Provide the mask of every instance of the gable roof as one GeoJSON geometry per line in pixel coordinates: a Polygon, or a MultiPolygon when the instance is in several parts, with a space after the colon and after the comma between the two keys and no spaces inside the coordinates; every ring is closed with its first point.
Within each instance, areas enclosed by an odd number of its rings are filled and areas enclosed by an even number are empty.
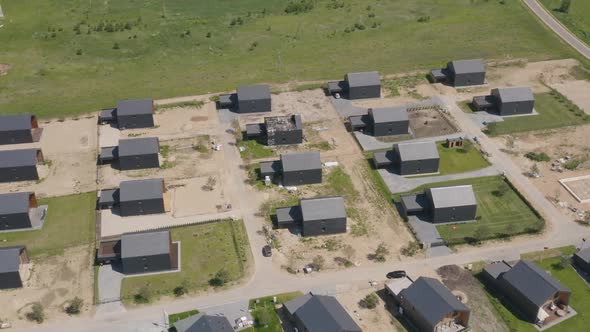
{"type": "Polygon", "coordinates": [[[260,84],[261,85],[256,85],[242,86],[237,88],[237,94],[238,100],[243,100],[245,101],[250,100],[271,99],[270,88],[268,85],[264,85],[260,84]]]}
{"type": "Polygon", "coordinates": [[[319,152],[301,152],[299,153],[295,153],[281,154],[281,161],[283,172],[310,170],[321,169],[322,166],[319,152]]]}
{"type": "Polygon", "coordinates": [[[347,216],[344,201],[342,197],[325,197],[323,198],[303,199],[300,201],[301,211],[303,221],[332,219],[339,218],[346,218],[347,216]]]}
{"type": "Polygon", "coordinates": [[[473,189],[472,185],[460,185],[458,186],[436,187],[426,189],[428,190],[432,203],[435,208],[455,207],[464,206],[477,205],[477,201],[473,189]]]}
{"type": "Polygon", "coordinates": [[[399,154],[401,161],[425,160],[428,159],[440,159],[436,144],[433,142],[427,141],[429,142],[403,143],[397,144],[397,150],[399,154]]]}
{"type": "Polygon", "coordinates": [[[7,167],[12,167],[33,166],[37,164],[37,155],[38,149],[21,149],[19,150],[10,150],[0,151],[0,167],[4,168],[7,167]]]}
{"type": "Polygon", "coordinates": [[[17,115],[4,115],[0,116],[0,131],[28,130],[32,129],[31,119],[33,115],[27,114],[19,114],[17,115]]]}
{"type": "Polygon", "coordinates": [[[378,71],[370,71],[368,72],[364,72],[348,73],[346,76],[346,81],[348,82],[349,88],[357,87],[374,86],[381,86],[381,83],[378,71]]]}
{"type": "Polygon", "coordinates": [[[170,245],[169,241],[170,237],[170,232],[167,230],[164,231],[148,232],[124,234],[121,237],[121,258],[137,257],[158,255],[170,253],[170,245]]]}
{"type": "Polygon", "coordinates": [[[0,215],[4,215],[24,213],[28,213],[29,209],[29,198],[32,193],[30,192],[18,192],[16,193],[12,193],[0,194],[0,215]]]}
{"type": "Polygon", "coordinates": [[[305,295],[285,303],[285,307],[290,302],[294,301],[298,307],[294,313],[303,324],[308,332],[358,332],[362,331],[338,301],[333,296],[311,295],[305,295]]]}
{"type": "Polygon", "coordinates": [[[540,307],[557,292],[570,292],[570,290],[534,263],[527,260],[521,260],[507,272],[499,277],[513,287],[524,297],[534,304],[540,307]]]}
{"type": "Polygon", "coordinates": [[[384,108],[377,108],[369,109],[369,115],[370,113],[374,123],[381,123],[394,122],[409,121],[408,113],[405,107],[386,107],[384,108]]]}
{"type": "Polygon", "coordinates": [[[450,313],[454,311],[471,311],[461,302],[439,281],[435,279],[426,277],[420,277],[408,287],[400,292],[400,296],[413,306],[418,313],[432,326],[434,326],[450,313]]]}
{"type": "Polygon", "coordinates": [[[163,179],[146,179],[142,180],[138,180],[124,181],[120,183],[119,197],[121,202],[126,201],[132,201],[150,199],[159,199],[163,198],[163,179]]]}
{"type": "Polygon", "coordinates": [[[151,154],[157,154],[159,149],[159,143],[158,138],[154,137],[148,137],[144,138],[126,139],[121,139],[119,142],[118,153],[119,157],[124,156],[144,155],[151,154]]]}
{"type": "Polygon", "coordinates": [[[153,114],[153,99],[131,99],[129,100],[123,100],[118,102],[117,107],[117,116],[141,115],[142,114],[153,114]]]}
{"type": "Polygon", "coordinates": [[[20,258],[19,260],[20,252],[26,247],[22,246],[14,246],[8,247],[0,248],[0,273],[4,273],[17,272],[19,271],[20,263],[20,258]]]}
{"type": "Polygon", "coordinates": [[[499,88],[495,89],[500,100],[505,103],[510,102],[529,101],[534,100],[534,96],[532,91],[530,87],[507,87],[505,88],[499,88]]]}
{"type": "Polygon", "coordinates": [[[482,59],[472,59],[468,60],[456,60],[451,62],[452,68],[456,75],[457,74],[478,73],[485,72],[485,66],[482,59]]]}
{"type": "Polygon", "coordinates": [[[590,262],[590,247],[581,250],[574,254],[576,256],[583,260],[585,262],[590,262]]]}
{"type": "Polygon", "coordinates": [[[177,332],[233,332],[234,330],[227,318],[223,316],[213,316],[202,314],[199,314],[192,316],[174,323],[174,328],[175,326],[177,332]]]}

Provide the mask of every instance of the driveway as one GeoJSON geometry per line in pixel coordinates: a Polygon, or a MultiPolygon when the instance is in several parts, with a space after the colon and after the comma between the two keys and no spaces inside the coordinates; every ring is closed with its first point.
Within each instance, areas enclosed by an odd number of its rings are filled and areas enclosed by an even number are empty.
{"type": "Polygon", "coordinates": [[[412,139],[393,142],[384,142],[379,140],[373,136],[365,134],[361,132],[355,131],[354,134],[357,141],[363,150],[364,151],[374,151],[388,149],[392,148],[393,144],[406,143],[431,142],[437,142],[460,137],[465,137],[465,134],[461,132],[456,133],[447,135],[429,137],[417,138],[412,139]]]}
{"type": "Polygon", "coordinates": [[[121,285],[124,275],[111,265],[110,264],[106,264],[99,267],[98,283],[99,301],[101,303],[112,302],[120,300],[121,285]]]}

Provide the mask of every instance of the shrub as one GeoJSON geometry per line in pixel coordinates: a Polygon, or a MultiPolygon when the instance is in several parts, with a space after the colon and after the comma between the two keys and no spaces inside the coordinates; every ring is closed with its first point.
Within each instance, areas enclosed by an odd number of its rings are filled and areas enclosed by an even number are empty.
{"type": "Polygon", "coordinates": [[[537,153],[533,152],[529,152],[525,154],[525,157],[531,160],[539,162],[547,162],[551,160],[551,159],[545,152],[537,153]]]}
{"type": "Polygon", "coordinates": [[[564,166],[567,170],[573,170],[577,169],[580,164],[582,163],[580,160],[574,159],[565,163],[564,166]]]}
{"type": "Polygon", "coordinates": [[[408,257],[414,256],[420,249],[420,246],[418,242],[413,241],[408,244],[408,245],[401,248],[401,254],[408,257]]]}
{"type": "Polygon", "coordinates": [[[325,259],[323,256],[319,255],[318,255],[313,258],[312,263],[313,268],[317,271],[319,271],[323,269],[325,264],[325,259]]]}
{"type": "Polygon", "coordinates": [[[182,284],[174,288],[173,291],[174,295],[178,297],[184,295],[188,293],[188,286],[186,282],[183,282],[182,284]]]}
{"type": "Polygon", "coordinates": [[[378,297],[375,293],[371,293],[369,294],[359,302],[359,305],[364,308],[371,309],[377,308],[376,307],[379,301],[378,297]]]}
{"type": "Polygon", "coordinates": [[[565,13],[569,13],[571,5],[571,0],[561,0],[561,3],[559,8],[558,9],[559,12],[565,13]]]}
{"type": "Polygon", "coordinates": [[[115,42],[112,48],[116,50],[120,49],[120,48],[119,44],[115,42]]]}
{"type": "Polygon", "coordinates": [[[426,23],[430,21],[431,17],[429,16],[421,16],[416,20],[421,23],[426,23]]]}
{"type": "Polygon", "coordinates": [[[151,289],[146,285],[142,287],[137,291],[139,292],[134,295],[134,299],[135,303],[149,303],[151,300],[153,295],[151,289]]]}
{"type": "Polygon", "coordinates": [[[209,284],[214,287],[219,287],[223,286],[228,282],[230,281],[230,277],[229,272],[225,269],[223,268],[217,272],[212,279],[209,280],[209,284]]]}
{"type": "Polygon", "coordinates": [[[79,49],[76,51],[76,55],[82,55],[82,53],[83,53],[81,49],[79,49]]]}
{"type": "Polygon", "coordinates": [[[70,301],[69,305],[66,307],[65,311],[70,315],[75,315],[79,314],[83,305],[83,301],[81,298],[77,297],[74,298],[74,299],[70,301]]]}
{"type": "Polygon", "coordinates": [[[375,252],[373,255],[373,259],[379,262],[385,262],[386,260],[386,256],[389,255],[390,252],[385,243],[381,242],[383,243],[380,243],[375,252]]]}
{"type": "Polygon", "coordinates": [[[314,5],[313,0],[300,0],[298,1],[290,1],[287,5],[284,11],[288,14],[296,14],[305,13],[311,11],[314,7],[314,5]]]}
{"type": "Polygon", "coordinates": [[[45,317],[44,309],[42,305],[38,302],[33,304],[31,308],[31,312],[27,313],[26,316],[28,320],[34,321],[40,324],[44,321],[45,317]]]}
{"type": "Polygon", "coordinates": [[[211,38],[212,35],[211,32],[207,32],[206,37],[207,38],[211,38]]]}

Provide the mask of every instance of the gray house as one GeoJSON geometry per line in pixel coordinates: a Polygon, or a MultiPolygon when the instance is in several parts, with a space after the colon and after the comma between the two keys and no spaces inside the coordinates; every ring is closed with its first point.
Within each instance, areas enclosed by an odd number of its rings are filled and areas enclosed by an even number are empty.
{"type": "Polygon", "coordinates": [[[132,274],[154,272],[170,270],[174,268],[173,265],[177,265],[176,260],[173,259],[173,251],[170,232],[166,231],[149,232],[126,234],[121,235],[121,245],[120,243],[122,269],[124,274],[132,274]]]}
{"type": "Polygon", "coordinates": [[[590,274],[590,248],[580,250],[573,255],[573,262],[579,269],[588,274],[590,274]]]}
{"type": "Polygon", "coordinates": [[[302,199],[299,206],[280,208],[276,210],[276,219],[278,228],[287,228],[300,225],[303,236],[313,236],[346,233],[347,229],[347,216],[344,201],[342,197],[322,197],[324,198],[302,199]]]}
{"type": "Polygon", "coordinates": [[[362,332],[362,330],[337,300],[336,298],[329,296],[306,294],[286,302],[283,305],[286,314],[299,331],[312,332],[362,332]]]}
{"type": "Polygon", "coordinates": [[[532,323],[542,324],[551,314],[553,305],[559,308],[567,308],[571,295],[571,291],[557,280],[534,263],[526,260],[521,260],[513,266],[505,262],[496,263],[486,266],[482,272],[484,278],[504,296],[508,298],[521,315],[525,319],[532,323]]]}
{"type": "Polygon", "coordinates": [[[24,149],[22,150],[14,150],[0,151],[0,182],[28,181],[29,180],[38,180],[39,176],[37,170],[37,165],[44,163],[43,155],[40,149],[24,149]]]}
{"type": "Polygon", "coordinates": [[[148,179],[144,180],[139,180],[125,181],[121,182],[119,192],[119,200],[120,216],[130,216],[165,213],[164,193],[166,192],[164,180],[162,179],[148,179]]]}
{"type": "Polygon", "coordinates": [[[398,298],[401,308],[401,312],[410,319],[420,332],[435,332],[448,330],[453,331],[460,331],[468,327],[470,315],[470,310],[438,280],[432,278],[420,277],[408,287],[404,289],[399,293],[398,298]]]}
{"type": "Polygon", "coordinates": [[[426,195],[430,204],[430,212],[433,223],[442,223],[468,221],[475,220],[477,209],[477,202],[471,185],[463,185],[459,186],[453,186],[429,188],[425,190],[426,195]]]}
{"type": "Polygon", "coordinates": [[[291,116],[287,116],[265,117],[264,123],[259,123],[246,125],[246,137],[249,139],[256,139],[264,136],[267,145],[271,146],[280,145],[288,145],[301,144],[303,140],[303,127],[301,117],[300,115],[293,115],[291,116]]]}
{"type": "Polygon", "coordinates": [[[430,75],[430,80],[436,83],[442,82],[443,83],[448,83],[456,87],[461,87],[485,84],[485,78],[486,72],[485,65],[481,59],[474,59],[470,60],[458,60],[449,62],[445,68],[431,70],[430,75]]]}
{"type": "Polygon", "coordinates": [[[350,73],[346,74],[345,79],[347,83],[348,91],[348,98],[352,100],[356,99],[373,98],[381,98],[381,83],[378,71],[372,71],[370,72],[364,72],[350,73]]]}
{"type": "Polygon", "coordinates": [[[300,185],[322,183],[322,166],[319,152],[302,152],[300,153],[281,154],[281,158],[280,161],[272,161],[260,163],[260,170],[262,178],[269,176],[271,178],[280,174],[282,175],[282,184],[285,186],[295,186],[300,185]]]}
{"type": "Polygon", "coordinates": [[[39,129],[37,119],[34,115],[26,114],[22,114],[20,115],[4,115],[0,116],[0,145],[10,144],[31,143],[37,141],[41,132],[40,127],[39,129]]]}
{"type": "Polygon", "coordinates": [[[532,113],[534,108],[534,96],[532,90],[528,87],[509,87],[507,88],[500,88],[492,89],[491,94],[494,98],[496,105],[496,109],[501,116],[532,113]]]}
{"type": "Polygon", "coordinates": [[[197,314],[176,322],[175,321],[174,326],[177,332],[233,332],[234,330],[228,319],[224,316],[214,316],[202,314],[197,314]]]}
{"type": "Polygon", "coordinates": [[[369,108],[367,114],[358,116],[351,116],[349,119],[352,130],[358,130],[370,132],[375,136],[387,136],[407,134],[409,130],[409,120],[406,108],[404,107],[387,107],[383,108],[369,108]]]}
{"type": "Polygon", "coordinates": [[[31,216],[30,217],[31,210],[38,207],[37,200],[35,194],[31,192],[20,192],[16,193],[12,193],[0,194],[0,230],[7,230],[31,228],[32,227],[31,216]]]}
{"type": "Polygon", "coordinates": [[[29,263],[29,257],[25,246],[14,246],[12,247],[8,247],[0,248],[0,289],[6,289],[21,288],[23,285],[22,281],[23,275],[22,265],[29,263]]]}
{"type": "Polygon", "coordinates": [[[243,86],[237,88],[237,100],[238,106],[237,113],[244,113],[271,112],[271,98],[270,87],[267,85],[251,85],[249,86],[243,86]]]}
{"type": "Polygon", "coordinates": [[[154,127],[154,117],[153,119],[154,110],[153,99],[134,99],[132,100],[124,100],[118,102],[116,110],[116,116],[118,127],[122,129],[145,128],[154,127]]]}
{"type": "Polygon", "coordinates": [[[159,152],[159,140],[155,137],[150,137],[146,138],[124,139],[119,141],[118,156],[119,166],[121,170],[130,170],[152,168],[159,168],[160,166],[158,154],[159,152]]]}
{"type": "Polygon", "coordinates": [[[381,168],[394,166],[396,172],[400,175],[410,175],[436,173],[439,171],[439,163],[440,159],[437,147],[434,142],[418,142],[416,143],[401,143],[396,145],[392,150],[375,152],[374,154],[373,161],[376,168],[381,168]]]}

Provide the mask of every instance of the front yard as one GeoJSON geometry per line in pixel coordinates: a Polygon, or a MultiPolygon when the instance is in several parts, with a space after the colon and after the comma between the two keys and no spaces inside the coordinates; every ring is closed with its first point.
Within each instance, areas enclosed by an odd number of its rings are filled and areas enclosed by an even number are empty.
{"type": "Polygon", "coordinates": [[[290,293],[286,293],[257,299],[250,300],[249,307],[256,326],[247,329],[244,331],[251,332],[278,332],[283,331],[281,322],[278,314],[275,305],[283,303],[302,295],[300,292],[294,292],[290,293]],[[277,301],[273,302],[273,297],[276,297],[277,301]]]}
{"type": "Polygon", "coordinates": [[[440,175],[464,173],[481,169],[491,165],[482,156],[478,148],[469,140],[464,140],[464,146],[460,148],[446,148],[446,142],[438,142],[437,147],[440,158],[439,171],[440,175]]]}

